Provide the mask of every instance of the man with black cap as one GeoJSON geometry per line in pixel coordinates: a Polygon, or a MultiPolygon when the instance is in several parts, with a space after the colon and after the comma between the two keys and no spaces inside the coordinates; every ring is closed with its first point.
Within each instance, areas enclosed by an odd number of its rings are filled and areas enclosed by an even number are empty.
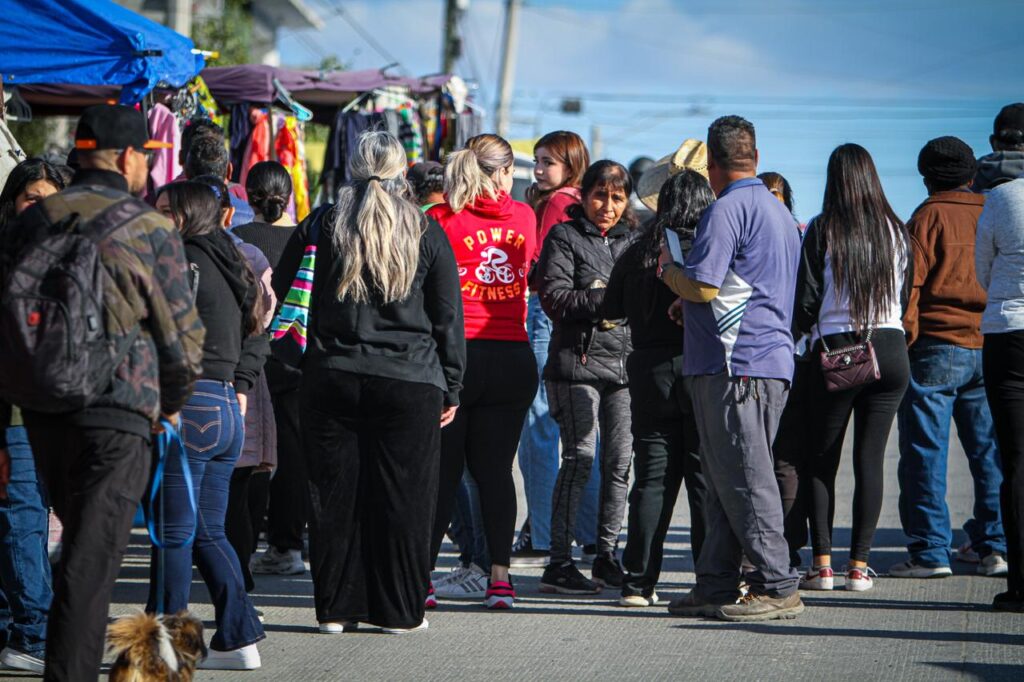
{"type": "Polygon", "coordinates": [[[972,187],[975,192],[986,192],[995,187],[1008,181],[1024,177],[1024,103],[1015,103],[1004,106],[994,120],[993,133],[989,139],[994,152],[978,159],[977,175],[972,187]]]}
{"type": "MultiPolygon", "coordinates": [[[[96,680],[102,659],[109,604],[136,508],[149,481],[152,435],[162,414],[174,422],[200,370],[205,331],[196,313],[186,273],[188,269],[180,236],[172,223],[133,196],[145,189],[148,171],[147,151],[162,144],[148,139],[145,117],[127,106],[101,105],[88,108],[79,121],[74,142],[80,166],[69,188],[42,201],[25,212],[9,232],[16,241],[5,246],[9,254],[70,223],[76,215],[79,230],[90,229],[105,236],[98,242],[99,260],[108,277],[102,291],[107,339],[124,352],[108,387],[82,411],[54,414],[22,410],[38,470],[64,528],[63,556],[54,576],[55,589],[49,620],[45,667],[46,680],[96,680]]],[[[3,479],[5,451],[0,450],[0,488],[7,483],[3,479]]]]}
{"type": "Polygon", "coordinates": [[[981,364],[982,347],[981,320],[987,298],[975,275],[974,249],[978,222],[986,196],[969,191],[977,169],[973,151],[964,141],[954,137],[942,137],[929,141],[919,153],[918,167],[930,196],[907,222],[914,258],[914,278],[904,322],[910,346],[911,380],[899,412],[900,448],[899,478],[900,486],[899,510],[904,531],[909,538],[910,559],[889,568],[892,577],[939,578],[951,575],[952,531],[946,499],[947,460],[951,421],[955,421],[958,435],[969,462],[975,490],[974,517],[963,525],[970,542],[960,551],[979,560],[978,573],[990,576],[1006,574],[1006,539],[1001,521],[999,491],[1002,478],[991,413],[987,402],[981,364]]]}

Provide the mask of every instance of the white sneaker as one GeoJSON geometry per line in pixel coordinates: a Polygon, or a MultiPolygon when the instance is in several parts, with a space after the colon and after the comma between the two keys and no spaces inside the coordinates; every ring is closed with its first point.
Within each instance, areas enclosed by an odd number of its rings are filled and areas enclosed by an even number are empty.
{"type": "Polygon", "coordinates": [[[455,582],[460,581],[470,569],[467,567],[460,565],[433,582],[435,589],[439,586],[455,582]]]}
{"type": "Polygon", "coordinates": [[[297,575],[305,574],[306,569],[299,550],[286,550],[282,552],[271,546],[264,553],[253,558],[250,564],[251,573],[258,574],[297,575]]]}
{"type": "Polygon", "coordinates": [[[867,591],[873,588],[873,577],[877,576],[874,570],[869,567],[861,568],[849,567],[846,572],[845,590],[850,591],[867,591]]]}
{"type": "Polygon", "coordinates": [[[360,623],[353,621],[336,621],[334,622],[325,622],[319,623],[319,632],[322,634],[340,634],[357,631],[360,623]]]}
{"type": "Polygon", "coordinates": [[[27,671],[38,674],[43,674],[45,666],[44,660],[26,653],[18,651],[9,647],[5,647],[0,653],[0,664],[6,668],[27,671]]]}
{"type": "Polygon", "coordinates": [[[901,578],[917,578],[921,579],[944,578],[952,575],[952,569],[948,566],[927,567],[917,563],[912,559],[907,560],[889,567],[888,575],[892,577],[901,578]]]}
{"type": "Polygon", "coordinates": [[[830,566],[822,566],[809,569],[806,573],[801,576],[799,584],[799,589],[813,591],[829,591],[834,589],[834,572],[830,566]]]}
{"type": "Polygon", "coordinates": [[[991,577],[1008,575],[1008,564],[1004,556],[996,551],[981,559],[977,569],[978,574],[991,577]]]}
{"type": "Polygon", "coordinates": [[[440,585],[434,584],[435,593],[438,598],[449,599],[483,599],[486,594],[488,575],[475,564],[471,564],[459,578],[440,585]]]}
{"type": "Polygon", "coordinates": [[[381,630],[384,634],[397,635],[406,634],[418,631],[429,629],[429,622],[425,617],[418,626],[411,628],[386,628],[382,627],[381,630]]]}
{"type": "Polygon", "coordinates": [[[641,607],[654,606],[658,604],[659,599],[656,592],[654,592],[648,597],[641,595],[635,595],[621,596],[617,604],[622,607],[641,607]]]}
{"type": "Polygon", "coordinates": [[[201,669],[212,670],[253,670],[261,667],[261,659],[255,643],[230,651],[220,651],[209,649],[207,657],[197,666],[201,669]]]}
{"type": "Polygon", "coordinates": [[[956,557],[959,561],[967,563],[980,563],[981,559],[978,553],[973,549],[970,541],[968,540],[958,548],[956,557]]]}

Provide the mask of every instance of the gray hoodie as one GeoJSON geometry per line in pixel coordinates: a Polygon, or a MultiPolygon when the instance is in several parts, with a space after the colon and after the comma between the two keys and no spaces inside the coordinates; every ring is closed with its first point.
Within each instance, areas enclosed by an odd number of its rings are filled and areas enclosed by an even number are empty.
{"type": "Polygon", "coordinates": [[[1008,181],[1024,177],[1024,152],[1018,151],[1001,151],[988,154],[978,159],[978,168],[972,189],[977,193],[986,192],[999,185],[1008,181]]]}

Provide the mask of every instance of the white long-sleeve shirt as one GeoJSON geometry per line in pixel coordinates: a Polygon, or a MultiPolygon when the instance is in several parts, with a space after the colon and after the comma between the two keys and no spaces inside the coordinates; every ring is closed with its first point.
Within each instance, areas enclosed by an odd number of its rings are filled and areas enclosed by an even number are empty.
{"type": "Polygon", "coordinates": [[[979,283],[987,291],[988,301],[982,317],[981,330],[983,334],[1002,333],[1024,329],[1024,177],[1001,185],[990,191],[978,223],[975,251],[976,274],[979,283]]]}

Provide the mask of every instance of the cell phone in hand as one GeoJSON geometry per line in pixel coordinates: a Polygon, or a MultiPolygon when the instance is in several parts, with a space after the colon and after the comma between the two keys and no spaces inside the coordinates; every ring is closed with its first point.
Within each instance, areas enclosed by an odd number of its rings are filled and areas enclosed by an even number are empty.
{"type": "Polygon", "coordinates": [[[684,257],[682,251],[681,243],[678,234],[674,231],[670,229],[666,229],[665,232],[666,242],[673,259],[677,264],[682,265],[684,264],[684,257]]]}

